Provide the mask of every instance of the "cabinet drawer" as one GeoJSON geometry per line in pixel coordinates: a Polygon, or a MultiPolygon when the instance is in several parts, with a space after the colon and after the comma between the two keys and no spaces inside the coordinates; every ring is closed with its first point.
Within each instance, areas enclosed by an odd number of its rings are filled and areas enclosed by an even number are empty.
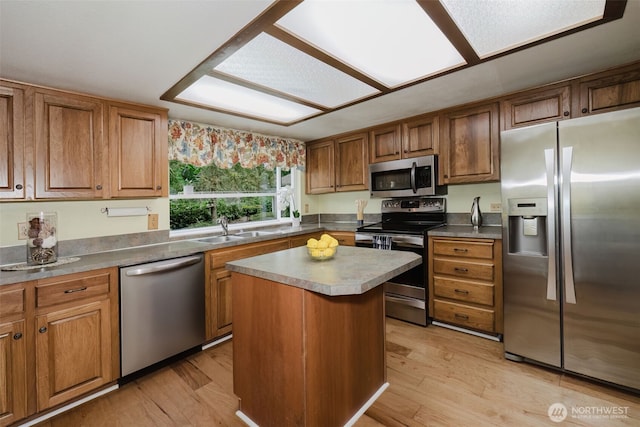
{"type": "Polygon", "coordinates": [[[277,240],[260,243],[239,246],[235,248],[215,250],[210,253],[211,268],[223,268],[227,262],[277,251],[287,249],[289,248],[289,239],[280,239],[277,240]]]}
{"type": "Polygon", "coordinates": [[[495,315],[493,310],[477,308],[455,303],[441,301],[436,299],[434,302],[434,313],[433,317],[438,320],[484,331],[495,332],[494,320],[495,315]]]}
{"type": "Polygon", "coordinates": [[[494,264],[491,262],[476,262],[451,259],[434,258],[433,262],[434,274],[442,274],[489,281],[494,281],[494,264]]]}
{"type": "Polygon", "coordinates": [[[439,255],[474,258],[487,259],[493,259],[493,242],[468,242],[448,240],[434,240],[434,254],[439,255]]]}
{"type": "Polygon", "coordinates": [[[494,284],[489,284],[437,277],[434,277],[434,292],[435,296],[441,297],[490,306],[494,306],[494,284]]]}
{"type": "Polygon", "coordinates": [[[48,283],[40,284],[36,285],[36,303],[37,307],[42,307],[74,301],[97,296],[109,294],[110,290],[111,272],[104,272],[99,274],[78,276],[74,279],[68,277],[65,279],[48,283]]]}
{"type": "Polygon", "coordinates": [[[0,317],[18,314],[25,312],[25,288],[15,288],[0,291],[0,317]]]}

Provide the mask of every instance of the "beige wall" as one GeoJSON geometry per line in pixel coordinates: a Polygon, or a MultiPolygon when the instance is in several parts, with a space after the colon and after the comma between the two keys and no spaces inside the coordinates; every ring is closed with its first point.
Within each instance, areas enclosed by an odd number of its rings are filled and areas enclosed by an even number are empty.
{"type": "MultiPolygon", "coordinates": [[[[336,193],[317,195],[307,195],[302,191],[301,213],[306,214],[332,213],[351,214],[356,214],[356,199],[362,199],[369,200],[364,213],[376,214],[380,212],[380,203],[382,199],[376,198],[371,199],[368,191],[336,193]],[[309,208],[308,212],[304,212],[305,203],[309,208]]],[[[466,213],[470,211],[474,196],[480,196],[480,207],[482,212],[491,213],[491,203],[501,203],[500,183],[484,183],[482,184],[452,185],[448,186],[447,203],[447,212],[452,213],[466,213]]],[[[300,189],[305,187],[303,178],[300,189]]]]}
{"type": "Polygon", "coordinates": [[[160,198],[158,199],[81,201],[72,201],[4,203],[0,203],[0,246],[4,247],[25,244],[25,240],[18,240],[18,222],[26,222],[26,214],[30,212],[56,212],[58,217],[58,240],[66,240],[143,232],[147,230],[147,216],[121,217],[109,217],[100,210],[106,207],[149,207],[152,213],[159,213],[159,230],[169,230],[169,198],[160,198]]]}
{"type": "MultiPolygon", "coordinates": [[[[122,200],[29,202],[13,203],[0,203],[0,247],[14,246],[24,244],[24,240],[18,240],[18,223],[25,222],[27,212],[58,212],[58,239],[67,240],[143,232],[147,231],[147,216],[123,217],[109,217],[100,211],[106,207],[149,207],[152,213],[159,213],[159,230],[169,230],[169,198],[122,200]]],[[[308,195],[304,193],[305,183],[304,176],[301,176],[297,188],[297,197],[301,202],[299,209],[303,215],[321,213],[356,214],[355,199],[368,199],[365,214],[380,214],[380,199],[370,199],[368,191],[324,194],[320,195],[308,195]],[[305,213],[305,204],[309,206],[305,213]]],[[[447,211],[451,213],[469,213],[474,196],[480,196],[480,207],[483,212],[490,212],[491,203],[500,203],[500,183],[487,183],[485,184],[454,185],[448,186],[447,211]]]]}

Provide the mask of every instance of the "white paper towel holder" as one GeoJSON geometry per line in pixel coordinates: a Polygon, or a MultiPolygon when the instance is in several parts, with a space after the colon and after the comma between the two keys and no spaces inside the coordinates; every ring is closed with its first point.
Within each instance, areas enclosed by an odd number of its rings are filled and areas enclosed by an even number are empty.
{"type": "Polygon", "coordinates": [[[106,207],[101,209],[101,213],[106,213],[108,217],[125,216],[145,216],[152,210],[148,207],[118,207],[112,208],[106,207]]]}

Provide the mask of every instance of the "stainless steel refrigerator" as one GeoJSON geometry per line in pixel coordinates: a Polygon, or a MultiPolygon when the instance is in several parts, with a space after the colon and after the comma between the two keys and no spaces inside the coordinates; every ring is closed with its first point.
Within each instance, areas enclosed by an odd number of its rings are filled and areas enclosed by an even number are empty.
{"type": "Polygon", "coordinates": [[[503,209],[504,327],[505,356],[509,359],[534,361],[640,391],[640,108],[544,124],[501,132],[501,185],[503,209]]]}

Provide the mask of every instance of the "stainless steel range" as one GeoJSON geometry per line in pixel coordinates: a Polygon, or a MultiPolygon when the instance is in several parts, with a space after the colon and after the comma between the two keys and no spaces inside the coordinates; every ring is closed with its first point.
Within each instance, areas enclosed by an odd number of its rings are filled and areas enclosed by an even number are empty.
{"type": "Polygon", "coordinates": [[[428,321],[427,286],[428,269],[427,250],[427,230],[442,226],[446,223],[446,200],[442,198],[421,197],[415,198],[382,200],[381,204],[382,222],[358,228],[355,235],[356,241],[356,246],[377,248],[383,250],[390,250],[389,255],[393,256],[393,250],[411,251],[422,256],[423,260],[422,264],[392,279],[384,284],[387,316],[426,326],[428,321]]]}

